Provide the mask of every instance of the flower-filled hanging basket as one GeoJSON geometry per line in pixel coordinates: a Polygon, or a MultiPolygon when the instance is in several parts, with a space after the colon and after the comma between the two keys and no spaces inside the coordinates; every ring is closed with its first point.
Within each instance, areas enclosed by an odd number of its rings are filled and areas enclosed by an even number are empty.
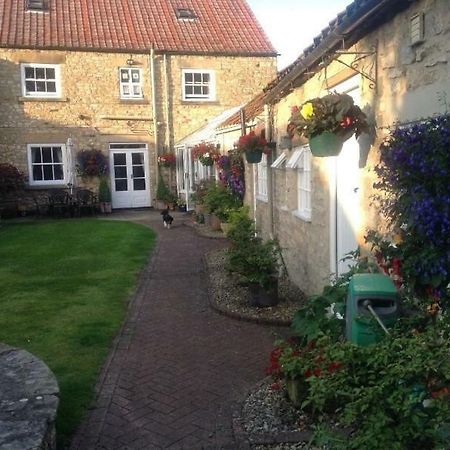
{"type": "Polygon", "coordinates": [[[251,164],[256,164],[261,162],[262,156],[263,153],[267,153],[270,151],[267,146],[267,141],[263,137],[256,135],[254,131],[240,137],[236,147],[239,152],[245,153],[246,161],[251,164]]]}
{"type": "Polygon", "coordinates": [[[312,137],[309,140],[309,145],[312,155],[318,157],[323,157],[338,156],[343,146],[344,141],[343,138],[336,134],[331,132],[326,131],[322,133],[312,137]]]}
{"type": "Polygon", "coordinates": [[[309,100],[299,107],[293,107],[287,130],[291,138],[296,133],[305,137],[309,140],[311,151],[314,156],[324,157],[329,156],[337,156],[340,152],[345,141],[354,135],[357,137],[364,132],[370,133],[372,130],[368,124],[366,115],[358,106],[354,105],[352,97],[347,94],[332,93],[320,98],[316,98],[309,100]]]}
{"type": "Polygon", "coordinates": [[[245,151],[246,161],[251,164],[256,164],[261,162],[263,153],[262,149],[251,149],[245,151]]]}
{"type": "Polygon", "coordinates": [[[198,160],[202,165],[207,166],[211,166],[219,159],[220,155],[215,144],[202,142],[193,147],[192,154],[193,158],[198,160]]]}

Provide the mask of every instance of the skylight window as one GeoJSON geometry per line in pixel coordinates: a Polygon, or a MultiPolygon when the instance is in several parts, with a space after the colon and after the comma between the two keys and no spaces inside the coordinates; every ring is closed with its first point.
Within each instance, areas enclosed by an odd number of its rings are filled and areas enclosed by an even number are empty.
{"type": "Polygon", "coordinates": [[[44,11],[48,9],[47,0],[25,0],[26,2],[26,6],[27,10],[34,11],[44,11]]]}
{"type": "Polygon", "coordinates": [[[188,8],[177,8],[176,11],[176,15],[179,20],[194,20],[198,17],[197,16],[193,10],[188,8]]]}

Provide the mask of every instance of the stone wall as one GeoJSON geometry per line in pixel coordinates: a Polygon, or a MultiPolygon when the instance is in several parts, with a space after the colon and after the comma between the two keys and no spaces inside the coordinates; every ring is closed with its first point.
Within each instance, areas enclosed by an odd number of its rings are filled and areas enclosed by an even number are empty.
{"type": "MultiPolygon", "coordinates": [[[[360,194],[359,207],[361,218],[357,235],[359,244],[364,247],[364,235],[367,228],[379,228],[385,226],[378,212],[370,203],[375,179],[373,169],[378,159],[377,147],[388,132],[388,127],[396,122],[404,123],[448,111],[450,87],[450,74],[448,61],[450,53],[450,13],[447,0],[423,0],[412,3],[411,7],[365,37],[352,49],[358,51],[368,51],[376,46],[377,54],[364,59],[363,67],[371,76],[377,76],[376,89],[369,88],[370,82],[338,62],[334,62],[319,72],[302,86],[279,101],[273,108],[275,124],[275,138],[280,145],[285,134],[291,107],[302,103],[308,99],[325,94],[327,87],[331,90],[341,82],[355,75],[359,77],[360,104],[377,122],[377,138],[359,172],[360,194]],[[417,13],[424,13],[425,34],[423,42],[415,45],[410,44],[410,18],[417,13]]],[[[274,170],[273,195],[274,199],[273,224],[270,218],[271,214],[267,204],[257,202],[257,222],[265,237],[273,236],[279,239],[289,274],[294,282],[308,294],[318,293],[330,278],[330,188],[332,180],[331,158],[312,158],[312,217],[310,222],[296,217],[297,199],[297,176],[295,170],[283,169],[274,170]]],[[[346,177],[345,168],[340,167],[337,176],[346,177]]],[[[294,148],[303,142],[296,137],[292,144],[294,148]]],[[[351,62],[351,56],[341,56],[347,63],[351,62]]],[[[285,150],[289,159],[294,150],[285,150]]],[[[251,196],[246,200],[251,205],[253,201],[251,196]]],[[[284,150],[278,149],[277,154],[284,150]]]]}
{"type": "MultiPolygon", "coordinates": [[[[99,149],[107,153],[110,143],[138,142],[147,144],[149,151],[149,168],[152,199],[155,198],[157,177],[156,144],[160,150],[171,149],[176,141],[204,125],[207,120],[226,109],[247,102],[276,75],[276,59],[271,57],[243,57],[180,55],[155,55],[154,63],[156,111],[153,110],[150,54],[132,55],[133,67],[142,68],[144,98],[137,100],[120,100],[118,69],[127,65],[130,54],[88,52],[0,49],[0,96],[2,107],[0,111],[0,122],[2,129],[0,136],[0,162],[9,162],[28,173],[26,149],[27,143],[65,143],[70,136],[73,140],[75,151],[90,148],[99,149]],[[21,92],[20,63],[34,63],[61,64],[62,99],[37,99],[23,98],[21,92]],[[216,83],[216,102],[183,102],[181,98],[181,68],[211,69],[215,71],[216,83]]],[[[78,179],[78,185],[86,185],[86,180],[78,179]]]]}
{"type": "Polygon", "coordinates": [[[59,390],[57,382],[53,374],[45,364],[34,356],[24,350],[14,348],[0,343],[0,449],[25,449],[48,450],[56,449],[55,421],[59,398],[59,390]]]}

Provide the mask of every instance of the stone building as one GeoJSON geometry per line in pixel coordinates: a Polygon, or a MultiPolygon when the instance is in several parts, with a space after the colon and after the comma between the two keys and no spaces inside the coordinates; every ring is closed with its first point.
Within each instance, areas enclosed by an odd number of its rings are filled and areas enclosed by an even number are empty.
{"type": "MultiPolygon", "coordinates": [[[[438,114],[448,112],[448,96],[450,92],[449,52],[450,14],[447,0],[418,0],[414,1],[388,0],[356,0],[331,22],[294,63],[279,74],[276,80],[265,88],[263,98],[244,107],[247,129],[265,129],[267,137],[277,143],[277,150],[259,164],[248,165],[246,173],[246,201],[250,206],[263,237],[277,237],[283,250],[283,257],[292,280],[308,294],[318,293],[334,273],[340,275],[348,269],[348,263],[340,259],[359,246],[364,249],[364,236],[368,228],[376,229],[383,226],[379,212],[371,203],[375,175],[372,169],[378,160],[378,147],[392,124],[407,124],[438,114]],[[297,138],[290,140],[286,131],[292,107],[334,91],[348,93],[376,124],[376,136],[347,140],[339,157],[316,158],[312,156],[307,142],[297,138]]],[[[238,114],[221,125],[221,141],[234,142],[241,133],[238,114]]]]}
{"type": "Polygon", "coordinates": [[[0,163],[11,163],[27,174],[29,191],[66,187],[72,180],[76,185],[97,188],[98,179],[74,176],[73,167],[79,150],[98,149],[109,159],[113,208],[152,206],[155,198],[158,154],[172,151],[175,142],[204,124],[208,118],[250,99],[276,75],[276,52],[244,0],[191,0],[187,2],[171,0],[105,0],[101,2],[86,2],[78,0],[0,0],[0,94],[2,105],[0,112],[0,163]]]}

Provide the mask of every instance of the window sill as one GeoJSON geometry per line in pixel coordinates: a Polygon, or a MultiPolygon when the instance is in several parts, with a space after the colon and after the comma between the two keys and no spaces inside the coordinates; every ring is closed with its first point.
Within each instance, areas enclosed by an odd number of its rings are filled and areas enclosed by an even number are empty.
{"type": "Polygon", "coordinates": [[[268,198],[267,196],[257,195],[256,198],[257,201],[266,203],[268,202],[268,198]]]}
{"type": "Polygon", "coordinates": [[[187,105],[221,105],[219,104],[221,103],[216,100],[197,100],[199,99],[193,100],[187,100],[183,99],[180,104],[187,105]]]}
{"type": "Polygon", "coordinates": [[[150,104],[149,100],[148,100],[144,98],[120,98],[118,102],[121,104],[143,104],[147,105],[150,104]]]}
{"type": "Polygon", "coordinates": [[[64,189],[68,188],[67,184],[65,181],[64,183],[58,184],[46,184],[38,185],[34,184],[32,185],[28,185],[27,188],[29,190],[39,190],[58,189],[64,189]]]}
{"type": "Polygon", "coordinates": [[[311,215],[304,212],[302,211],[296,210],[292,212],[292,214],[293,216],[299,219],[309,223],[311,222],[311,215]]]}
{"type": "Polygon", "coordinates": [[[279,206],[279,210],[285,212],[289,212],[289,208],[285,205],[284,205],[280,207],[279,206]]]}
{"type": "Polygon", "coordinates": [[[18,97],[18,101],[21,102],[67,102],[70,100],[66,97],[58,97],[52,98],[54,97],[18,97]]]}

